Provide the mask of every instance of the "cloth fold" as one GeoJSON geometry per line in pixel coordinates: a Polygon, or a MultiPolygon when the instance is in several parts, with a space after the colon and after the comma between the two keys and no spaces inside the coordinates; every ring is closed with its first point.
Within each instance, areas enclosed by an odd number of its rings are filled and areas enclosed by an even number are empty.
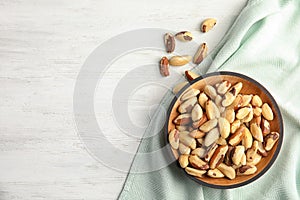
{"type": "MultiPolygon", "coordinates": [[[[269,171],[257,180],[245,186],[239,188],[226,190],[209,188],[200,185],[189,178],[178,167],[176,162],[151,172],[151,168],[162,162],[168,163],[167,155],[157,153],[153,156],[144,156],[148,153],[164,148],[165,144],[164,133],[159,134],[143,139],[140,145],[123,188],[118,198],[121,199],[202,199],[300,199],[300,159],[298,153],[300,149],[300,95],[298,87],[300,82],[300,1],[296,0],[250,0],[235,21],[232,27],[213,51],[209,55],[211,59],[206,59],[198,66],[193,69],[198,74],[222,70],[237,72],[251,77],[266,87],[274,97],[279,105],[284,121],[284,138],[282,148],[277,159],[269,171]],[[136,173],[141,169],[146,169],[145,165],[150,171],[146,173],[136,173]]],[[[158,109],[144,135],[149,135],[159,127],[164,118],[164,109],[158,109]]],[[[167,109],[173,97],[169,91],[161,102],[162,107],[167,109]]]]}

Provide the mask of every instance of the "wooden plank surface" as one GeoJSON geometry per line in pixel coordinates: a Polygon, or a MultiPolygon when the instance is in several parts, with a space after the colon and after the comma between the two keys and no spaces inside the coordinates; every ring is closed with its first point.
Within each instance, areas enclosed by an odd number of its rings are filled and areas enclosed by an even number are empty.
{"type": "MultiPolygon", "coordinates": [[[[112,37],[127,31],[145,28],[162,28],[176,31],[187,30],[197,33],[202,20],[208,17],[215,17],[219,20],[214,30],[208,34],[199,34],[196,39],[197,43],[207,42],[210,50],[219,42],[245,4],[247,0],[239,1],[230,0],[225,2],[220,0],[206,1],[193,0],[184,2],[168,0],[164,1],[156,0],[149,1],[141,0],[124,1],[118,0],[39,0],[0,0],[0,165],[0,199],[116,199],[126,177],[126,170],[122,172],[113,169],[96,160],[86,149],[77,132],[73,110],[73,93],[77,76],[85,60],[95,48],[112,37]]],[[[135,152],[140,139],[128,136],[122,132],[115,123],[111,108],[102,108],[105,102],[112,102],[112,92],[117,82],[138,64],[156,63],[162,52],[153,50],[142,50],[126,54],[113,63],[103,78],[104,84],[99,86],[95,95],[95,106],[97,119],[104,123],[103,129],[108,140],[117,147],[125,151],[135,152]]],[[[146,127],[152,112],[163,96],[165,90],[150,86],[134,92],[128,101],[129,107],[128,111],[131,119],[137,126],[146,127]]],[[[129,168],[129,161],[124,168],[129,168]]]]}

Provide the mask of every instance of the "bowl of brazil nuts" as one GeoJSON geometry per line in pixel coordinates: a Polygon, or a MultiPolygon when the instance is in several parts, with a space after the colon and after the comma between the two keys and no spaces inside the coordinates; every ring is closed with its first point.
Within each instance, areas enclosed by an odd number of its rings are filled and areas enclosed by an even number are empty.
{"type": "Polygon", "coordinates": [[[170,106],[167,115],[167,120],[165,128],[166,139],[170,147],[171,156],[175,157],[179,166],[187,175],[200,184],[211,187],[226,189],[239,187],[250,183],[262,176],[272,165],[275,161],[279,153],[283,139],[283,123],[281,114],[278,106],[275,100],[269,92],[259,83],[251,78],[244,75],[232,72],[215,72],[198,77],[187,84],[177,93],[170,106]]]}

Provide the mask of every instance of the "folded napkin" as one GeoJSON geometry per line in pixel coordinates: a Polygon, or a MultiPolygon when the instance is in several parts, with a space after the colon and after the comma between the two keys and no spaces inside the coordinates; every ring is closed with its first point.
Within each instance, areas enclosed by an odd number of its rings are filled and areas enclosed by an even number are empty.
{"type": "MultiPolygon", "coordinates": [[[[140,146],[120,195],[118,199],[190,199],[265,199],[300,199],[300,102],[300,94],[299,90],[300,82],[300,0],[250,0],[237,18],[232,27],[210,55],[212,59],[206,59],[193,70],[201,74],[216,71],[232,71],[244,74],[253,78],[265,86],[277,100],[284,119],[284,136],[283,145],[277,160],[264,176],[245,186],[233,189],[215,189],[202,186],[187,177],[181,169],[174,163],[151,172],[150,168],[164,162],[168,159],[165,155],[158,153],[154,156],[139,156],[163,148],[165,144],[163,133],[143,139],[140,146]],[[149,167],[149,173],[135,173],[142,169],[147,169],[149,167]]],[[[164,117],[163,109],[158,109],[145,133],[145,137],[157,129],[157,125],[164,117]]],[[[162,101],[161,106],[168,108],[173,95],[169,92],[162,101]]]]}

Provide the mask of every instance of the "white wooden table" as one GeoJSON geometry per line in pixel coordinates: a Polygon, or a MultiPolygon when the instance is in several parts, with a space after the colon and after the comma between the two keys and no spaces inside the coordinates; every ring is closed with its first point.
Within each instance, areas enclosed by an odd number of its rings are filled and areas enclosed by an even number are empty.
{"type": "MultiPolygon", "coordinates": [[[[220,0],[204,1],[195,0],[187,1],[154,0],[150,1],[138,0],[124,1],[118,0],[29,0],[25,1],[15,0],[0,0],[0,166],[0,199],[116,199],[122,187],[131,160],[122,166],[123,171],[115,170],[100,162],[88,152],[78,134],[74,118],[73,103],[73,94],[77,76],[85,60],[95,48],[112,37],[131,30],[146,28],[162,28],[176,31],[189,30],[197,35],[195,41],[199,43],[206,41],[210,50],[217,44],[228,29],[245,4],[246,0],[239,1],[233,0],[224,1],[220,0]],[[214,17],[218,19],[218,23],[214,30],[206,34],[200,34],[199,30],[200,22],[207,17],[214,17]]],[[[116,147],[123,151],[135,152],[140,139],[125,135],[115,123],[111,108],[112,92],[120,79],[136,67],[137,63],[146,65],[157,61],[164,52],[157,50],[141,50],[124,55],[114,61],[104,75],[102,80],[103,84],[98,85],[95,95],[95,111],[97,118],[102,124],[103,131],[108,140],[116,147]]],[[[128,113],[133,123],[140,127],[145,127],[149,121],[152,112],[163,96],[165,90],[156,86],[147,85],[141,89],[137,88],[128,100],[128,113]],[[147,94],[151,93],[151,99],[147,94]]],[[[179,73],[188,68],[177,69],[179,73]]],[[[153,68],[154,73],[159,73],[157,68],[153,68]]]]}

